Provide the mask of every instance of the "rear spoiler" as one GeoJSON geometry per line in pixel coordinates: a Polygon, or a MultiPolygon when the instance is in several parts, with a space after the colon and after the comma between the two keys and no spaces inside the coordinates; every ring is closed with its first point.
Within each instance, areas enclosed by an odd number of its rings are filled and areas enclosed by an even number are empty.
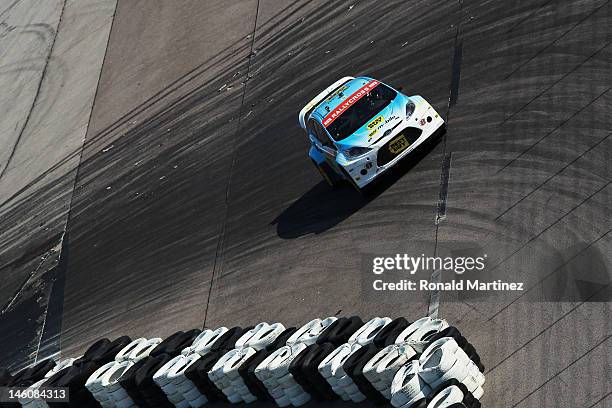
{"type": "Polygon", "coordinates": [[[353,79],[355,77],[347,76],[335,82],[320,93],[314,98],[300,111],[299,116],[299,123],[302,128],[306,130],[306,115],[317,105],[322,101],[331,93],[336,89],[346,82],[353,79]]]}

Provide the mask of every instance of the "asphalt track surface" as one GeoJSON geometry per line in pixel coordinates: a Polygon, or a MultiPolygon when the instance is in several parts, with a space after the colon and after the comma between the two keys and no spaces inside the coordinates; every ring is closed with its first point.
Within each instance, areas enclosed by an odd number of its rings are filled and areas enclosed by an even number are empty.
{"type": "MultiPolygon", "coordinates": [[[[404,316],[415,319],[433,311],[460,327],[484,358],[487,380],[483,404],[488,407],[606,407],[611,404],[610,313],[612,137],[609,111],[612,104],[611,1],[542,1],[534,2],[468,1],[437,2],[211,1],[180,2],[123,1],[117,4],[61,245],[63,267],[55,270],[53,323],[43,336],[60,336],[63,355],[76,355],[100,335],[166,335],[183,328],[278,321],[296,325],[314,316],[345,314],[404,316]],[[448,121],[447,136],[404,163],[364,199],[349,189],[329,190],[307,159],[307,139],[297,124],[297,113],[314,94],[341,76],[367,74],[426,98],[448,121]],[[367,292],[371,257],[396,253],[443,255],[487,254],[488,278],[524,281],[527,292],[474,296],[441,292],[437,309],[426,292],[403,297],[367,292]]],[[[14,210],[7,222],[17,222],[26,210],[14,210]]],[[[2,341],[18,350],[19,340],[2,341]]],[[[25,256],[20,263],[34,262],[34,256],[25,256]]]]}

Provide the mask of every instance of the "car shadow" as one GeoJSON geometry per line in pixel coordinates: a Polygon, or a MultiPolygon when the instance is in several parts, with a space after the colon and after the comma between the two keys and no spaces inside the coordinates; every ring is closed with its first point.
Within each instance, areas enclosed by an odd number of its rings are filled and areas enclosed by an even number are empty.
{"type": "Polygon", "coordinates": [[[439,137],[428,141],[419,147],[411,154],[403,159],[387,172],[370,187],[360,194],[347,184],[335,189],[330,188],[323,180],[314,186],[284,210],[272,221],[271,225],[276,225],[278,237],[285,239],[294,239],[309,234],[319,234],[337,225],[375,199],[415,166],[440,143],[441,138],[439,137]]]}

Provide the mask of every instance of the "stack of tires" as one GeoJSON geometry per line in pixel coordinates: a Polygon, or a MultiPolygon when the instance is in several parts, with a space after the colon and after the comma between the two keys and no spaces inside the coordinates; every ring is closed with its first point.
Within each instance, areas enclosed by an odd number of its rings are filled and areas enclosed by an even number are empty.
{"type": "MultiPolygon", "coordinates": [[[[418,408],[448,406],[456,403],[466,407],[480,407],[479,399],[482,397],[485,378],[482,372],[483,367],[477,354],[467,355],[474,348],[468,343],[461,347],[454,336],[433,338],[419,357],[410,361],[398,370],[393,379],[391,390],[391,404],[397,408],[418,408]]],[[[453,334],[461,340],[462,337],[456,328],[449,328],[446,334],[453,334]]]]}
{"type": "Polygon", "coordinates": [[[208,373],[208,377],[223,393],[229,402],[233,403],[244,402],[249,403],[258,399],[252,389],[248,386],[244,379],[240,374],[240,368],[250,360],[256,357],[258,351],[266,350],[270,346],[275,343],[276,339],[286,331],[285,327],[280,323],[269,324],[264,322],[257,325],[243,334],[236,342],[235,347],[220,358],[208,373]]]}
{"type": "Polygon", "coordinates": [[[278,406],[283,407],[290,405],[299,407],[311,400],[311,394],[307,392],[290,371],[290,367],[293,361],[310,346],[314,345],[321,334],[338,319],[332,317],[324,319],[314,319],[295,331],[286,341],[284,346],[279,348],[264,359],[255,369],[255,376],[259,379],[278,406]]]}
{"type": "MultiPolygon", "coordinates": [[[[363,348],[370,345],[374,340],[377,334],[387,325],[393,320],[385,316],[385,318],[375,317],[363,325],[350,336],[347,342],[339,346],[320,363],[318,370],[330,385],[332,390],[341,398],[346,401],[360,402],[366,400],[365,390],[357,385],[354,380],[355,375],[350,375],[345,369],[345,365],[354,353],[363,348]]],[[[363,352],[371,353],[373,349],[368,347],[360,352],[358,357],[352,359],[347,366],[354,368],[363,358],[363,352]]]]}
{"type": "Polygon", "coordinates": [[[163,340],[159,338],[149,339],[143,338],[139,338],[129,343],[116,354],[114,360],[103,365],[90,376],[84,385],[103,408],[112,408],[116,407],[123,408],[136,407],[135,403],[119,382],[120,378],[137,362],[147,357],[150,353],[163,340]]]}
{"type": "Polygon", "coordinates": [[[484,385],[484,367],[476,350],[457,329],[441,319],[423,318],[411,323],[404,318],[376,317],[364,323],[359,316],[315,319],[298,328],[286,327],[280,323],[260,323],[256,326],[179,331],[164,340],[140,338],[133,340],[126,336],[114,340],[102,339],[96,342],[79,358],[59,361],[46,360],[12,375],[6,370],[0,370],[0,386],[39,388],[68,387],[71,402],[63,403],[24,398],[17,403],[0,403],[0,408],[25,407],[29,408],[80,407],[126,408],[137,407],[160,408],[199,408],[210,402],[250,403],[257,400],[275,402],[279,407],[301,406],[310,401],[330,401],[340,398],[346,401],[360,402],[367,399],[378,405],[391,403],[395,408],[479,407],[484,385]]]}

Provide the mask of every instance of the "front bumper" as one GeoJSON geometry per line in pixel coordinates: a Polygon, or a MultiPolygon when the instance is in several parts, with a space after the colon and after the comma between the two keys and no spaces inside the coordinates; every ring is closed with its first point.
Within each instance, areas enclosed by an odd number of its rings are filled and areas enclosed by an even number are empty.
{"type": "Polygon", "coordinates": [[[420,109],[419,115],[413,115],[401,129],[384,139],[378,142],[368,154],[348,163],[340,164],[344,169],[346,174],[358,187],[363,188],[412,152],[427,140],[433,137],[435,138],[445,130],[445,125],[444,121],[436,111],[428,104],[425,109],[420,109]],[[421,131],[420,136],[415,140],[404,150],[383,164],[378,163],[380,149],[387,149],[389,143],[408,128],[415,128],[421,131]]]}

